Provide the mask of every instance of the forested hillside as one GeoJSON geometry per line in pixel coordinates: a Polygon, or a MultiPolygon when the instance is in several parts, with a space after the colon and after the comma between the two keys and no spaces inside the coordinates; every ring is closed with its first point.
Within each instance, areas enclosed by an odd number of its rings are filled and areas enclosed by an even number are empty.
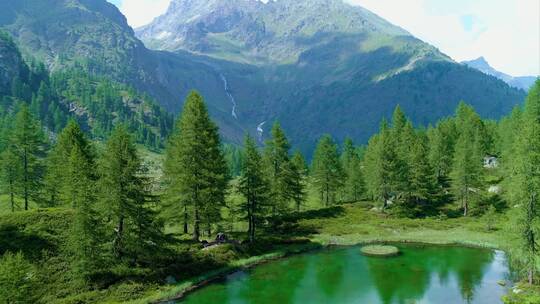
{"type": "Polygon", "coordinates": [[[163,140],[168,134],[172,127],[172,116],[165,111],[148,95],[139,93],[134,89],[126,85],[116,83],[104,77],[88,75],[78,66],[50,74],[43,64],[32,58],[29,65],[24,61],[17,47],[8,34],[0,32],[0,49],[3,53],[0,70],[2,77],[0,95],[1,105],[2,137],[8,136],[9,132],[13,127],[13,119],[21,104],[27,104],[30,110],[46,133],[48,139],[53,139],[57,133],[63,129],[70,118],[77,120],[85,131],[92,135],[93,139],[103,139],[107,137],[115,124],[122,123],[126,124],[130,130],[136,134],[136,140],[154,149],[160,149],[163,145],[163,140]]]}

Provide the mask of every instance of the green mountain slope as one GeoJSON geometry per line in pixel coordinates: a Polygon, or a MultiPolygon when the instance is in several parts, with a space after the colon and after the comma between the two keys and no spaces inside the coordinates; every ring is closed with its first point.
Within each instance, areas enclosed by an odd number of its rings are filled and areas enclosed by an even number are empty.
{"type": "Polygon", "coordinates": [[[29,104],[32,112],[40,121],[42,126],[47,129],[52,136],[60,131],[66,124],[69,118],[74,118],[96,139],[106,138],[116,123],[125,123],[135,135],[137,140],[151,148],[160,148],[172,127],[172,116],[160,107],[153,99],[146,95],[138,92],[132,87],[112,81],[106,77],[92,76],[84,72],[82,68],[65,69],[50,74],[43,64],[39,64],[32,60],[30,66],[26,63],[12,39],[5,32],[0,32],[0,116],[2,133],[8,132],[12,121],[12,117],[21,102],[29,104]]]}
{"type": "Polygon", "coordinates": [[[240,142],[245,131],[264,139],[272,122],[279,119],[295,144],[308,152],[322,133],[330,132],[341,141],[348,134],[359,142],[366,141],[377,128],[379,119],[389,114],[398,102],[416,123],[428,123],[450,114],[461,99],[473,105],[484,117],[499,117],[524,99],[525,92],[506,86],[503,82],[456,63],[433,47],[417,39],[402,29],[359,7],[353,7],[338,0],[289,0],[271,1],[266,4],[253,0],[173,0],[167,13],[136,32],[147,45],[157,50],[149,50],[139,41],[118,10],[104,0],[5,0],[0,3],[0,26],[8,30],[26,54],[36,54],[53,72],[76,66],[92,74],[107,76],[118,82],[126,83],[152,96],[169,111],[178,112],[182,106],[181,102],[191,89],[198,89],[209,103],[209,110],[227,141],[240,142]]]}

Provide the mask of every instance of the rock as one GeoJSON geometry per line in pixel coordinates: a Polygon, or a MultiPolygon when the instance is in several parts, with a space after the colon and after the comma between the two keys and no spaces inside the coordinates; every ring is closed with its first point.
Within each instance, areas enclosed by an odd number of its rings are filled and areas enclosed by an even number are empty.
{"type": "Polygon", "coordinates": [[[501,190],[500,186],[496,185],[493,185],[489,187],[488,192],[491,193],[496,194],[500,194],[501,190]]]}
{"type": "Polygon", "coordinates": [[[215,240],[218,243],[224,243],[228,241],[228,240],[227,236],[223,233],[218,233],[215,240]]]}
{"type": "Polygon", "coordinates": [[[497,284],[501,286],[506,286],[506,282],[504,280],[500,280],[496,282],[498,283],[497,284]]]}
{"type": "Polygon", "coordinates": [[[367,255],[365,256],[384,257],[396,256],[400,253],[398,248],[394,246],[384,245],[370,245],[366,246],[363,246],[361,249],[362,254],[367,255]]]}
{"type": "Polygon", "coordinates": [[[165,280],[166,282],[166,284],[172,285],[177,283],[176,279],[172,276],[170,275],[168,276],[167,276],[165,280]]]}

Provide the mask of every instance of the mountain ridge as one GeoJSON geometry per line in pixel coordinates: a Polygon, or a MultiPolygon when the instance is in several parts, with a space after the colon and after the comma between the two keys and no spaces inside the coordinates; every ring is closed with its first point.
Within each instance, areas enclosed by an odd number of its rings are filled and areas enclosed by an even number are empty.
{"type": "Polygon", "coordinates": [[[461,63],[478,70],[484,73],[498,78],[504,81],[510,85],[510,86],[528,91],[531,88],[538,77],[530,76],[512,76],[505,73],[499,71],[492,67],[485,58],[482,56],[476,59],[467,61],[462,61],[461,63]]]}

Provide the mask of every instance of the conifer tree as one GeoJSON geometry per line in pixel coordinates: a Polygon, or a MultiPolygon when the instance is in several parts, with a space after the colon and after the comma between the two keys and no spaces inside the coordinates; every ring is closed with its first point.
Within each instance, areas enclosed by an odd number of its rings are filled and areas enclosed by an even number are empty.
{"type": "Polygon", "coordinates": [[[291,185],[293,200],[295,204],[296,210],[298,213],[302,205],[306,199],[306,192],[307,166],[304,158],[300,151],[296,151],[291,159],[290,164],[292,167],[293,176],[291,185]]]}
{"type": "Polygon", "coordinates": [[[271,138],[267,140],[264,152],[264,159],[266,166],[266,170],[270,181],[272,210],[273,215],[285,213],[288,208],[288,204],[293,197],[292,180],[294,173],[289,163],[289,153],[290,145],[283,130],[277,121],[273,126],[271,132],[271,138]]]}
{"type": "Polygon", "coordinates": [[[396,189],[396,180],[399,180],[396,176],[399,172],[399,164],[394,143],[392,132],[389,128],[386,121],[384,119],[381,124],[381,132],[370,140],[366,153],[364,164],[369,174],[367,178],[369,191],[373,198],[383,201],[382,211],[388,207],[388,203],[396,189]]]}
{"type": "Polygon", "coordinates": [[[361,161],[353,142],[351,138],[347,138],[344,143],[344,146],[341,158],[342,164],[343,169],[345,174],[345,179],[344,183],[343,190],[345,196],[345,200],[350,201],[358,201],[361,195],[364,191],[364,181],[362,173],[361,165],[361,161]]]}
{"type": "Polygon", "coordinates": [[[40,159],[45,151],[45,141],[40,126],[31,113],[26,105],[22,104],[16,116],[10,141],[14,152],[19,160],[21,172],[17,176],[19,177],[16,184],[24,201],[24,209],[28,211],[30,199],[38,197],[42,179],[42,167],[40,159]]]}
{"type": "Polygon", "coordinates": [[[436,126],[428,129],[429,149],[429,153],[428,157],[432,168],[433,168],[438,185],[442,188],[447,188],[449,185],[449,181],[453,158],[456,133],[454,121],[449,119],[446,119],[439,122],[436,126]]]}
{"type": "Polygon", "coordinates": [[[219,209],[224,206],[225,196],[228,180],[228,168],[221,149],[221,145],[217,126],[211,121],[202,97],[196,92],[191,92],[186,101],[181,116],[176,125],[176,129],[170,139],[167,148],[164,166],[164,176],[166,188],[165,196],[168,204],[168,214],[174,218],[177,214],[179,221],[182,217],[187,224],[188,215],[193,225],[193,239],[199,240],[202,222],[205,221],[207,225],[218,220],[220,216],[219,209]]]}
{"type": "MultiPolygon", "coordinates": [[[[70,179],[69,170],[66,170],[66,161],[71,157],[73,149],[78,149],[90,168],[93,168],[95,160],[95,151],[78,124],[75,120],[70,120],[67,125],[58,136],[57,141],[46,160],[46,172],[44,180],[44,187],[49,201],[49,205],[57,205],[66,204],[70,202],[71,189],[64,187],[69,185],[70,179]]],[[[89,177],[93,180],[97,179],[95,177],[89,177]]],[[[94,170],[88,171],[93,172],[94,170]]]]}
{"type": "Polygon", "coordinates": [[[456,198],[461,201],[464,214],[464,217],[468,215],[471,200],[473,195],[479,191],[483,178],[482,156],[480,152],[480,145],[478,133],[476,133],[472,137],[470,133],[462,133],[458,139],[455,148],[452,173],[451,172],[452,184],[456,198]]]}
{"type": "Polygon", "coordinates": [[[115,128],[107,142],[105,150],[99,161],[99,190],[101,207],[104,212],[105,217],[109,220],[108,225],[112,226],[110,231],[114,231],[113,235],[109,235],[112,240],[112,252],[115,257],[120,258],[126,256],[132,257],[136,259],[142,255],[141,248],[150,250],[156,247],[150,244],[160,244],[161,230],[160,223],[155,220],[154,213],[150,208],[149,204],[153,201],[147,180],[144,176],[145,170],[139,157],[131,136],[123,125],[115,128]],[[149,244],[151,248],[147,248],[149,244]]]}
{"type": "Polygon", "coordinates": [[[250,243],[255,241],[255,233],[259,224],[265,215],[270,189],[267,181],[264,176],[264,168],[262,158],[258,151],[254,140],[247,134],[244,143],[244,157],[242,161],[242,169],[238,189],[246,201],[241,208],[245,215],[245,218],[248,222],[248,235],[250,243]]]}
{"type": "Polygon", "coordinates": [[[72,270],[83,283],[87,281],[90,275],[98,268],[100,257],[100,239],[101,233],[97,214],[94,208],[96,201],[96,184],[94,172],[94,160],[89,158],[79,145],[74,145],[64,167],[65,172],[63,189],[64,193],[64,198],[75,210],[74,220],[71,226],[69,237],[69,250],[71,253],[71,260],[72,270]]]}
{"type": "Polygon", "coordinates": [[[538,265],[539,243],[540,197],[540,81],[537,81],[530,91],[525,104],[525,108],[522,119],[521,129],[516,139],[515,155],[512,160],[514,172],[511,176],[513,196],[519,203],[519,215],[517,221],[517,227],[519,227],[521,248],[519,248],[517,257],[524,266],[527,271],[527,279],[531,285],[534,281],[534,276],[538,265]]]}
{"type": "Polygon", "coordinates": [[[19,175],[21,172],[21,164],[19,160],[11,147],[10,147],[3,151],[0,155],[0,184],[2,188],[3,193],[9,195],[9,204],[11,208],[11,212],[15,212],[15,206],[16,182],[21,179],[19,175]]]}
{"type": "Polygon", "coordinates": [[[435,181],[435,176],[432,168],[430,165],[428,158],[428,149],[427,145],[428,143],[427,136],[423,133],[418,134],[413,143],[411,152],[409,181],[410,187],[410,199],[413,204],[413,210],[417,211],[422,208],[421,204],[425,204],[433,200],[435,181]]]}
{"type": "Polygon", "coordinates": [[[321,196],[321,201],[328,207],[336,201],[336,194],[343,182],[343,172],[339,156],[338,149],[336,144],[330,135],[325,135],[320,139],[315,151],[312,163],[312,171],[311,175],[315,186],[318,190],[321,196]]]}

